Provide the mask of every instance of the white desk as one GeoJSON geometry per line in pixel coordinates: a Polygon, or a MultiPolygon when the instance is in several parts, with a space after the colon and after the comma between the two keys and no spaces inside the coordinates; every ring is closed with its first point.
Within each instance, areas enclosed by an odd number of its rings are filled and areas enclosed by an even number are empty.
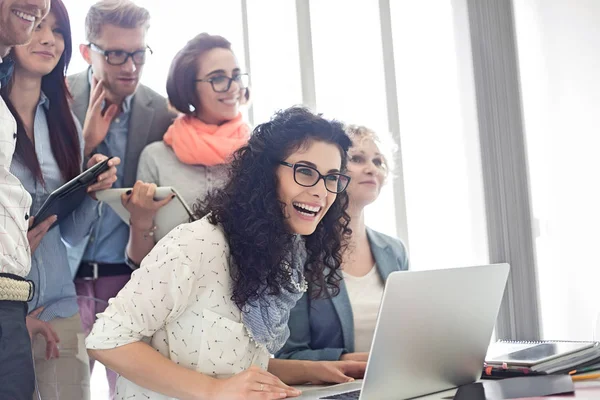
{"type": "MultiPolygon", "coordinates": [[[[526,398],[530,400],[560,400],[576,398],[577,399],[583,399],[596,400],[600,399],[600,380],[579,381],[575,383],[576,391],[574,395],[550,396],[544,397],[526,398]]],[[[451,400],[456,392],[457,389],[453,389],[446,391],[437,393],[417,398],[420,400],[451,400]]],[[[316,386],[306,385],[304,386],[297,386],[295,387],[303,391],[303,394],[296,399],[318,399],[315,393],[315,389],[325,387],[323,386],[316,386]]]]}

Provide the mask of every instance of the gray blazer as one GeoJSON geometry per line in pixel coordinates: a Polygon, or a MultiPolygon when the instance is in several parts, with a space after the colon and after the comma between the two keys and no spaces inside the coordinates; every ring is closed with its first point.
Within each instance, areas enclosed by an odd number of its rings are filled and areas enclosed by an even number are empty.
{"type": "MultiPolygon", "coordinates": [[[[124,187],[131,187],[135,184],[138,165],[140,155],[145,146],[153,142],[160,141],[176,116],[167,107],[167,102],[165,98],[151,89],[144,85],[140,84],[137,89],[132,101],[127,142],[126,156],[122,163],[124,170],[124,187]]],[[[67,78],[69,88],[73,97],[72,110],[83,127],[87,111],[90,93],[89,72],[89,67],[86,71],[72,75],[67,78]]],[[[68,249],[69,266],[74,277],[85,251],[89,239],[89,235],[78,245],[68,249]]]]}
{"type": "MultiPolygon", "coordinates": [[[[310,288],[292,310],[288,324],[290,331],[290,336],[284,347],[274,356],[285,359],[322,360],[336,361],[340,359],[342,354],[354,352],[354,331],[352,310],[346,287],[342,279],[340,283],[340,292],[336,297],[323,299],[311,299],[309,295],[310,288]]],[[[367,235],[372,253],[375,259],[378,271],[384,282],[392,271],[408,270],[408,259],[405,247],[401,241],[367,228],[367,235]]]]}
{"type": "MultiPolygon", "coordinates": [[[[132,100],[132,105],[125,160],[122,160],[124,169],[124,187],[131,187],[135,184],[139,158],[142,151],[147,144],[161,140],[176,115],[168,110],[166,98],[144,85],[140,84],[132,100]]],[[[87,111],[90,93],[89,74],[89,69],[85,71],[68,77],[68,83],[73,99],[72,110],[83,127],[87,111]]]]}

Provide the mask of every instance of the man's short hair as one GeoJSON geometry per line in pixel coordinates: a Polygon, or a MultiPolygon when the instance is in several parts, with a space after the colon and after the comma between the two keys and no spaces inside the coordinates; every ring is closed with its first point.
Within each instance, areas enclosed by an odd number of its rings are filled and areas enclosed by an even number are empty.
{"type": "Polygon", "coordinates": [[[150,17],[148,10],[135,4],[130,0],[102,0],[92,5],[87,14],[85,22],[86,40],[92,44],[101,34],[103,26],[109,24],[123,28],[132,29],[141,27],[148,28],[150,17]]]}

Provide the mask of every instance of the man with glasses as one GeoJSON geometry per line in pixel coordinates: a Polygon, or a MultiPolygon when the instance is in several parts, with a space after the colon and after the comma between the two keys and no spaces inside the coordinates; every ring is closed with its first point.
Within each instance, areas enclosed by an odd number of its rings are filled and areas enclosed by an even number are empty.
{"type": "MultiPolygon", "coordinates": [[[[149,12],[128,0],[102,0],[92,6],[88,12],[85,24],[87,43],[80,45],[80,52],[91,67],[86,71],[69,77],[69,87],[74,98],[73,111],[84,127],[85,153],[86,158],[96,152],[121,158],[122,164],[118,167],[117,180],[113,187],[132,187],[135,183],[139,156],[144,147],[151,142],[160,141],[175,116],[168,111],[166,99],[139,82],[144,65],[150,59],[151,51],[146,42],[146,36],[149,25],[149,12]]],[[[99,204],[99,220],[93,228],[86,243],[70,251],[71,266],[77,270],[75,281],[78,295],[103,300],[99,302],[80,300],[80,316],[85,329],[88,333],[94,322],[96,313],[102,312],[108,300],[116,295],[129,279],[132,270],[126,261],[125,249],[129,236],[129,228],[112,209],[105,204],[99,204]]],[[[109,370],[107,374],[112,398],[115,389],[116,375],[109,370]]]]}

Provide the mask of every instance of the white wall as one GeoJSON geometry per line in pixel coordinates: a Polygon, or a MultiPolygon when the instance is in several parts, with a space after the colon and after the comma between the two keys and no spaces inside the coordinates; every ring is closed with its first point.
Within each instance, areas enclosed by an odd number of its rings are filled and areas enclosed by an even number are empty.
{"type": "Polygon", "coordinates": [[[591,339],[600,305],[600,261],[598,255],[600,244],[600,156],[600,28],[600,0],[514,0],[515,15],[521,74],[524,115],[528,149],[533,213],[538,223],[537,252],[543,336],[548,339],[591,339]]]}

